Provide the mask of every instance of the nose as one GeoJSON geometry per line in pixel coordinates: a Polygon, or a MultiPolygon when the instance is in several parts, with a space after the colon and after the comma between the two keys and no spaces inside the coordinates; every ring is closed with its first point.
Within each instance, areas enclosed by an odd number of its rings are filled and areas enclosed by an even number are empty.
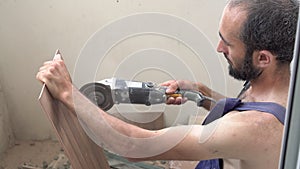
{"type": "Polygon", "coordinates": [[[222,53],[226,53],[227,55],[228,51],[227,47],[222,40],[220,40],[217,47],[217,52],[222,53]]]}

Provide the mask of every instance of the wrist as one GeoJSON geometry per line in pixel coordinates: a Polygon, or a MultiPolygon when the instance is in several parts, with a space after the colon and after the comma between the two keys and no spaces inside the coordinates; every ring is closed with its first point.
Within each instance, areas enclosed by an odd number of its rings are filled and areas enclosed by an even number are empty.
{"type": "Polygon", "coordinates": [[[73,99],[74,94],[75,90],[74,92],[75,87],[72,84],[70,88],[70,89],[65,91],[61,93],[59,100],[70,110],[73,111],[75,110],[74,103],[74,97],[73,99]]]}
{"type": "Polygon", "coordinates": [[[195,82],[195,87],[196,85],[195,89],[196,87],[197,91],[201,92],[202,94],[206,96],[211,97],[211,90],[205,85],[199,82],[195,82]]]}

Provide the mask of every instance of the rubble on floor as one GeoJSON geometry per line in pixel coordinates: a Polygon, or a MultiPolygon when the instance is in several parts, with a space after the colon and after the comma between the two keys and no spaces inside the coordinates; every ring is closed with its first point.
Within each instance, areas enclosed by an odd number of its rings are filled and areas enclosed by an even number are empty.
{"type": "Polygon", "coordinates": [[[57,157],[56,156],[50,164],[48,164],[45,160],[42,165],[43,166],[39,166],[28,163],[25,163],[21,166],[17,168],[20,169],[72,169],[71,166],[71,165],[66,156],[62,153],[59,153],[57,157]]]}
{"type": "MultiPolygon", "coordinates": [[[[0,160],[0,169],[72,169],[72,168],[58,141],[49,140],[47,141],[16,141],[15,146],[8,150],[0,160]]],[[[111,153],[104,151],[111,169],[193,169],[198,162],[188,161],[190,162],[176,161],[150,161],[135,163],[128,162],[126,159],[111,153]]]]}
{"type": "MultiPolygon", "coordinates": [[[[109,165],[111,169],[166,169],[166,164],[168,164],[164,161],[156,161],[150,162],[152,161],[146,162],[132,163],[121,157],[111,153],[107,152],[105,152],[109,165]]],[[[20,169],[72,169],[71,165],[66,156],[62,153],[58,154],[58,156],[54,158],[52,162],[49,165],[45,160],[42,165],[43,166],[40,166],[28,163],[25,163],[21,166],[17,168],[20,169]]]]}
{"type": "MultiPolygon", "coordinates": [[[[63,150],[58,142],[49,140],[47,141],[16,141],[15,145],[10,149],[6,152],[2,158],[0,158],[0,169],[72,169],[71,165],[63,150]]],[[[128,161],[124,158],[111,153],[104,151],[111,169],[169,169],[167,161],[149,161],[145,162],[133,163],[128,161]]]]}

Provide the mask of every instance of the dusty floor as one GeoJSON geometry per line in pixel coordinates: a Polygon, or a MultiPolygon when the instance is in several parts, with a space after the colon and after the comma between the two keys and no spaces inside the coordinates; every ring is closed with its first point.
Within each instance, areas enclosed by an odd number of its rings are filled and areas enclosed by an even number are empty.
{"type": "Polygon", "coordinates": [[[33,165],[42,168],[43,164],[43,162],[47,162],[49,164],[53,159],[57,158],[57,155],[62,151],[61,147],[59,143],[55,141],[16,141],[14,147],[11,148],[5,153],[4,154],[0,160],[0,169],[17,169],[21,167],[24,163],[33,165]]]}
{"type": "MultiPolygon", "coordinates": [[[[39,168],[43,168],[44,163],[49,164],[57,159],[59,155],[63,154],[63,151],[59,143],[60,142],[48,140],[50,141],[16,141],[14,146],[5,152],[0,159],[0,169],[23,169],[24,164],[35,167],[39,168]]],[[[165,169],[189,169],[194,168],[197,162],[189,162],[167,161],[169,162],[163,161],[157,161],[153,162],[146,162],[140,165],[133,165],[135,166],[130,165],[126,168],[144,168],[165,169]],[[149,165],[144,167],[144,164],[149,165]]],[[[123,164],[119,166],[123,169],[125,163],[117,157],[109,157],[108,160],[110,164],[116,163],[123,164]]],[[[111,167],[114,168],[120,168],[118,167],[111,167]]]]}

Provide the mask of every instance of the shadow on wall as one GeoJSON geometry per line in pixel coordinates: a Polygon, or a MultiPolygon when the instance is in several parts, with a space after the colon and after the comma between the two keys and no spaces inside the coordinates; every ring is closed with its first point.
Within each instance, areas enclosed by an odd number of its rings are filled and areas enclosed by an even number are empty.
{"type": "Polygon", "coordinates": [[[10,124],[10,120],[9,119],[7,106],[3,92],[0,83],[0,144],[0,157],[2,153],[13,143],[14,139],[11,128],[10,124]]]}

